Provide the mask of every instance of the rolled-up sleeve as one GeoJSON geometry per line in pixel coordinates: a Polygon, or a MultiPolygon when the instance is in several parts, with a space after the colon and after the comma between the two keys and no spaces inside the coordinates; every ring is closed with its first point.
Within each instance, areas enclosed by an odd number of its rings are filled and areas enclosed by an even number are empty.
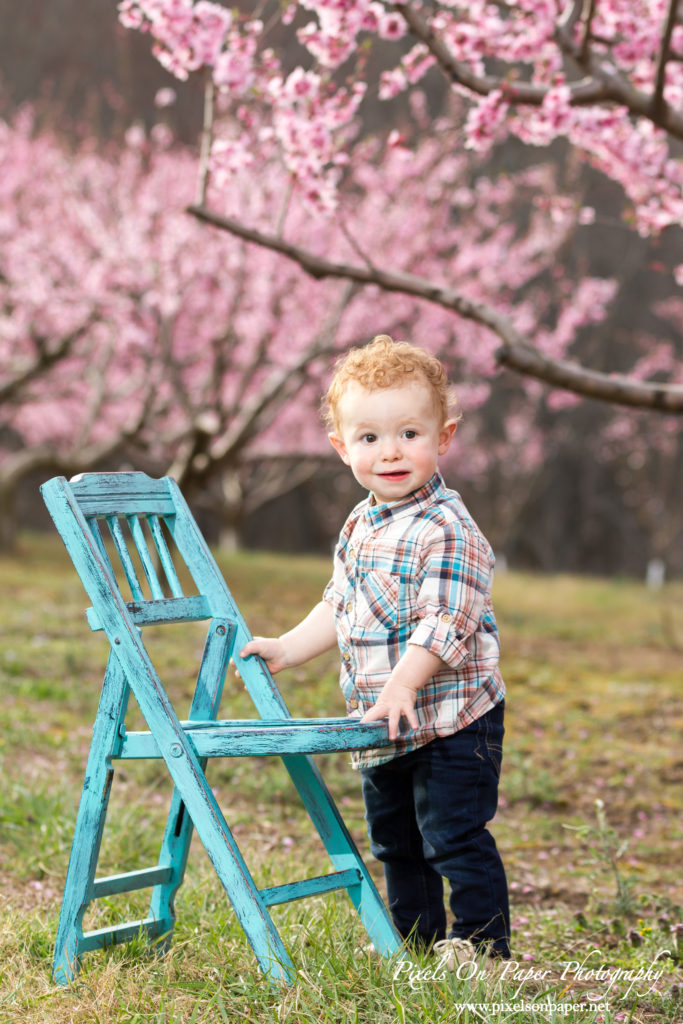
{"type": "Polygon", "coordinates": [[[425,547],[422,562],[423,575],[417,594],[417,615],[420,621],[407,642],[427,649],[453,668],[463,665],[470,657],[469,639],[478,631],[484,613],[490,600],[490,585],[493,559],[490,548],[485,540],[458,522],[446,522],[435,528],[425,547]]]}

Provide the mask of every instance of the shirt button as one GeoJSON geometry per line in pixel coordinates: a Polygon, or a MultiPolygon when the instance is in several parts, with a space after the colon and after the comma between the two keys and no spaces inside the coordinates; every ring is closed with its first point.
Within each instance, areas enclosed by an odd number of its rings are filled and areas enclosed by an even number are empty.
{"type": "Polygon", "coordinates": [[[348,602],[345,607],[346,612],[350,614],[353,609],[353,604],[352,602],[348,602]]]}
{"type": "Polygon", "coordinates": [[[448,623],[452,621],[452,616],[450,613],[446,612],[441,615],[441,620],[446,623],[448,623]]]}
{"type": "Polygon", "coordinates": [[[357,709],[359,705],[358,701],[354,699],[350,700],[349,699],[348,706],[352,709],[357,709]]]}
{"type": "Polygon", "coordinates": [[[348,551],[348,555],[349,559],[353,560],[355,557],[355,551],[353,548],[349,548],[348,551]]]}
{"type": "Polygon", "coordinates": [[[350,662],[351,657],[350,653],[348,651],[344,651],[342,655],[344,661],[348,662],[349,660],[350,662]]]}

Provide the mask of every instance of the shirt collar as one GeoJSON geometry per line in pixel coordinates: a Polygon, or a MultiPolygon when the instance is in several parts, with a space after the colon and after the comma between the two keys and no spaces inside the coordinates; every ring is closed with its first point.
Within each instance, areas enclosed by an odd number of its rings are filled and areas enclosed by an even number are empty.
{"type": "Polygon", "coordinates": [[[441,474],[437,471],[428,482],[418,489],[399,501],[391,503],[376,503],[372,495],[367,499],[367,503],[364,513],[364,518],[368,525],[374,528],[386,525],[394,520],[406,515],[414,515],[426,509],[434,503],[435,499],[445,493],[446,487],[441,474]]]}

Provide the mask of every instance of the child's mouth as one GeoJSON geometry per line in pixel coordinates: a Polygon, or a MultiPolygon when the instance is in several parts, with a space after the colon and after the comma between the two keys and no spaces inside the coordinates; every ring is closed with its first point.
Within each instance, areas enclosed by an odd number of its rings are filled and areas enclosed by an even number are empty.
{"type": "Polygon", "coordinates": [[[399,480],[404,478],[408,475],[408,471],[400,470],[396,471],[387,472],[380,474],[384,479],[391,480],[399,480]]]}

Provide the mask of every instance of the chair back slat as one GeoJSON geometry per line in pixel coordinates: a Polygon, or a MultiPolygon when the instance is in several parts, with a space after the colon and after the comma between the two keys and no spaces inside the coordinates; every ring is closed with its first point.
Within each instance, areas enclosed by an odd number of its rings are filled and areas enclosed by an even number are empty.
{"type": "Polygon", "coordinates": [[[147,520],[149,524],[156,550],[165,574],[173,597],[180,598],[184,596],[183,590],[178,578],[173,560],[170,553],[158,516],[154,515],[148,515],[147,520]]]}
{"type": "Polygon", "coordinates": [[[98,552],[103,562],[110,572],[112,576],[116,577],[109,557],[100,528],[98,520],[95,516],[87,516],[86,521],[94,540],[98,552]]]}
{"type": "Polygon", "coordinates": [[[252,636],[175,481],[169,478],[154,480],[139,472],[114,474],[85,474],[70,481],[57,477],[41,486],[42,494],[87,589],[93,606],[87,613],[91,629],[103,629],[117,648],[117,658],[123,663],[126,657],[124,647],[116,642],[125,633],[137,647],[140,628],[153,623],[187,621],[209,617],[227,619],[236,626],[232,656],[260,716],[267,718],[290,717],[287,707],[265,664],[259,659],[240,660],[238,653],[252,636]],[[183,601],[195,594],[201,601],[183,601]],[[108,555],[114,547],[118,557],[108,555]],[[110,529],[101,527],[104,520],[110,529]]]}
{"type": "MultiPolygon", "coordinates": [[[[139,627],[154,624],[203,620],[214,615],[212,603],[202,591],[186,594],[181,581],[189,571],[186,555],[175,544],[174,529],[177,510],[176,498],[168,479],[155,480],[141,473],[84,474],[69,481],[55,479],[42,486],[43,494],[80,573],[86,553],[77,542],[79,527],[90,539],[89,545],[109,590],[118,596],[119,608],[131,624],[139,627]],[[80,551],[76,555],[70,538],[80,551]]],[[[101,602],[101,588],[98,583],[90,594],[93,605],[86,613],[91,630],[102,630],[111,615],[111,604],[101,602]]]]}
{"type": "Polygon", "coordinates": [[[118,555],[131,591],[131,595],[135,601],[144,601],[145,597],[122,530],[118,516],[107,516],[106,520],[118,555]]]}
{"type": "Polygon", "coordinates": [[[153,559],[150,554],[145,535],[138,515],[126,517],[146,577],[150,587],[152,598],[156,600],[163,600],[165,595],[157,574],[153,559]]]}

